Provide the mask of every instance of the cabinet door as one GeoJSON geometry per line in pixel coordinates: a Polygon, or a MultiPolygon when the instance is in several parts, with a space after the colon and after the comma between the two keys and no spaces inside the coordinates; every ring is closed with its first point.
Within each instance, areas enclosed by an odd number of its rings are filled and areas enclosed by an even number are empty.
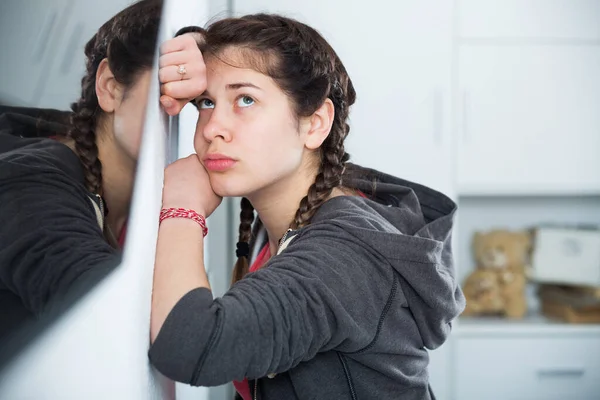
{"type": "Polygon", "coordinates": [[[253,0],[235,3],[234,16],[260,11],[277,12],[299,19],[320,31],[336,51],[345,65],[357,91],[357,101],[350,114],[351,128],[346,147],[354,162],[424,184],[452,195],[453,189],[452,146],[450,136],[450,99],[452,20],[452,1],[412,1],[404,0],[392,2],[380,0],[369,1],[347,0],[341,13],[339,3],[314,0],[297,1],[253,0]]]}
{"type": "Polygon", "coordinates": [[[568,336],[539,336],[498,338],[465,337],[457,340],[455,372],[457,376],[455,383],[455,399],[464,400],[488,399],[493,400],[557,400],[562,399],[585,400],[597,399],[600,388],[600,348],[597,332],[568,336]]]}
{"type": "Polygon", "coordinates": [[[85,60],[84,49],[85,45],[93,36],[101,26],[113,16],[133,2],[132,0],[109,0],[93,2],[77,1],[73,4],[71,15],[64,28],[64,35],[59,46],[53,55],[51,65],[43,77],[47,82],[39,94],[36,105],[40,107],[46,107],[64,109],[68,109],[71,103],[79,99],[81,92],[81,80],[85,73],[85,60]]]}
{"type": "Polygon", "coordinates": [[[522,40],[523,38],[549,41],[557,39],[566,42],[590,40],[594,41],[600,39],[600,2],[595,0],[458,0],[457,14],[460,22],[458,31],[461,38],[480,38],[508,40],[522,40]]]}
{"type": "Polygon", "coordinates": [[[600,48],[596,46],[508,45],[503,46],[465,45],[459,50],[459,79],[460,95],[458,168],[459,192],[467,194],[506,193],[529,194],[567,194],[600,193],[600,114],[597,109],[600,102],[600,48]]]}
{"type": "Polygon", "coordinates": [[[71,5],[74,0],[59,0],[53,1],[37,0],[2,1],[0,16],[0,50],[2,54],[2,60],[0,66],[0,102],[15,105],[31,106],[37,104],[36,97],[45,84],[43,77],[44,72],[48,69],[48,64],[60,43],[61,36],[64,31],[65,22],[71,15],[71,5]]]}

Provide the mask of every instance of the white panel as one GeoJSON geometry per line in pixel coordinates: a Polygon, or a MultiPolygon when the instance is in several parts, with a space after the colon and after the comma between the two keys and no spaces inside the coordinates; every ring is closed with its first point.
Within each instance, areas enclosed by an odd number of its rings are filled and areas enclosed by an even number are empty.
{"type": "Polygon", "coordinates": [[[500,339],[470,338],[457,340],[457,382],[456,399],[465,400],[487,399],[492,400],[558,400],[567,399],[589,400],[596,399],[600,389],[600,360],[597,356],[600,352],[600,338],[574,336],[570,338],[557,338],[541,337],[500,339]]]}
{"type": "MultiPolygon", "coordinates": [[[[175,386],[163,378],[150,367],[148,360],[150,309],[154,258],[163,179],[166,119],[159,107],[159,86],[156,78],[152,83],[138,168],[128,231],[127,244],[122,264],[87,296],[83,299],[14,362],[0,383],[0,398],[15,400],[40,399],[89,399],[93,400],[116,399],[145,400],[174,399],[175,386]]],[[[190,4],[191,0],[166,0],[163,24],[159,37],[163,40],[171,37],[189,15],[179,12],[190,4]]],[[[202,19],[207,17],[201,11],[207,2],[195,0],[197,8],[194,17],[202,19]]],[[[194,398],[200,400],[206,398],[206,392],[197,391],[194,398]]],[[[157,59],[153,72],[157,77],[157,59]]]]}
{"type": "Polygon", "coordinates": [[[57,48],[63,39],[65,24],[71,16],[71,7],[74,0],[58,0],[50,2],[43,0],[3,0],[0,12],[0,49],[2,56],[0,67],[0,102],[6,102],[12,104],[30,106],[37,104],[36,95],[45,84],[45,80],[41,77],[47,70],[52,61],[57,48]]]}
{"type": "Polygon", "coordinates": [[[50,61],[46,64],[41,72],[41,84],[37,89],[33,104],[39,107],[56,108],[65,110],[70,109],[70,104],[78,99],[81,94],[81,79],[85,74],[85,61],[83,56],[85,45],[106,21],[133,2],[133,0],[104,0],[100,2],[95,2],[91,13],[89,1],[74,1],[67,11],[70,17],[64,26],[60,44],[50,57],[50,61]]]}
{"type": "Polygon", "coordinates": [[[492,38],[508,38],[571,39],[600,40],[600,2],[596,0],[458,0],[460,36],[465,37],[492,38]]]}
{"type": "Polygon", "coordinates": [[[459,66],[461,101],[459,117],[461,121],[458,166],[459,191],[464,194],[508,193],[559,194],[600,193],[600,114],[597,109],[600,102],[600,46],[461,46],[459,66]]]}
{"type": "Polygon", "coordinates": [[[448,400],[452,389],[452,381],[454,378],[452,366],[452,347],[454,344],[453,338],[451,338],[441,346],[433,351],[429,351],[430,358],[429,373],[429,381],[434,394],[438,400],[448,400]]]}
{"type": "Polygon", "coordinates": [[[228,0],[209,0],[209,13],[210,17],[208,21],[211,22],[215,20],[221,19],[229,16],[231,10],[229,9],[230,1],[228,0]]]}

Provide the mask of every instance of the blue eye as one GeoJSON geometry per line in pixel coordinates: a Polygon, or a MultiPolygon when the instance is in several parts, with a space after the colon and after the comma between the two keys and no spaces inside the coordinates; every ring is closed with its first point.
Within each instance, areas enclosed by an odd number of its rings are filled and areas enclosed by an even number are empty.
{"type": "Polygon", "coordinates": [[[214,102],[208,99],[199,99],[197,103],[199,109],[211,109],[215,107],[214,102]]]}
{"type": "Polygon", "coordinates": [[[240,107],[248,107],[254,104],[254,99],[249,96],[241,96],[237,101],[237,105],[240,107]]]}

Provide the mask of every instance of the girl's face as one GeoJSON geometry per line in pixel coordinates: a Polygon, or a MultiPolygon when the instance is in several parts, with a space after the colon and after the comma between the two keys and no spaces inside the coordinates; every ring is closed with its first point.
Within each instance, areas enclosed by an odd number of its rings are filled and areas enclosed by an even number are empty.
{"type": "Polygon", "coordinates": [[[194,142],[195,151],[208,172],[213,190],[220,196],[251,196],[266,189],[273,194],[293,184],[296,176],[310,174],[313,149],[308,148],[310,124],[309,118],[296,119],[290,99],[276,84],[272,78],[254,70],[235,66],[244,64],[237,62],[235,50],[226,50],[221,57],[226,63],[215,57],[206,57],[207,75],[207,91],[195,100],[200,112],[194,142]]]}

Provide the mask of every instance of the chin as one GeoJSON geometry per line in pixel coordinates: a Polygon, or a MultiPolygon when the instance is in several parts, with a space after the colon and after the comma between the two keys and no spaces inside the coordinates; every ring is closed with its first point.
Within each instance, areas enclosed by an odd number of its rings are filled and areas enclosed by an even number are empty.
{"type": "Polygon", "coordinates": [[[243,185],[238,182],[234,179],[229,178],[222,175],[218,176],[211,175],[210,180],[211,186],[215,194],[221,197],[242,197],[246,195],[249,191],[244,190],[243,185]]]}

